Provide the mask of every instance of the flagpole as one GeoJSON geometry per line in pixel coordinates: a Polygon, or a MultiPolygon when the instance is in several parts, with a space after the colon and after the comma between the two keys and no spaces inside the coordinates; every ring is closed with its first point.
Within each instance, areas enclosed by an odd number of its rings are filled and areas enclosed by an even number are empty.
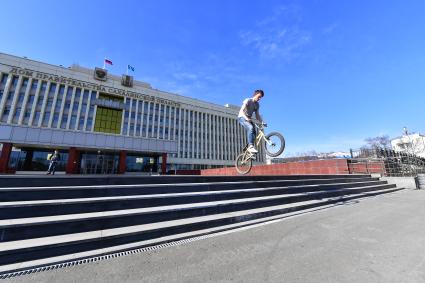
{"type": "Polygon", "coordinates": [[[106,63],[105,65],[106,58],[104,58],[103,67],[104,70],[106,67],[106,63]]]}
{"type": "Polygon", "coordinates": [[[127,66],[126,74],[128,77],[128,72],[129,66],[127,66]]]}

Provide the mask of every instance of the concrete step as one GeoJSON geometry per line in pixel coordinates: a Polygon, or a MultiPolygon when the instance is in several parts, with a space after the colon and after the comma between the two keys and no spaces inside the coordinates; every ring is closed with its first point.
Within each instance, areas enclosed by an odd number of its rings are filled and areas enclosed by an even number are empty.
{"type": "Polygon", "coordinates": [[[272,180],[254,180],[218,182],[186,183],[154,184],[107,185],[77,186],[70,185],[39,187],[26,187],[0,188],[0,198],[1,202],[29,201],[34,200],[49,200],[79,198],[87,198],[121,196],[141,195],[194,192],[200,192],[224,190],[236,190],[241,188],[241,186],[245,189],[249,189],[285,186],[302,186],[328,184],[361,182],[370,181],[378,181],[380,178],[373,178],[364,176],[352,178],[348,176],[337,178],[316,178],[315,176],[308,178],[302,178],[298,180],[287,179],[281,176],[280,179],[272,180]]]}
{"type": "MultiPolygon", "coordinates": [[[[270,203],[266,206],[248,207],[242,210],[236,209],[219,209],[219,213],[173,219],[165,221],[147,223],[121,227],[110,227],[100,226],[101,229],[94,231],[26,239],[7,242],[2,243],[0,254],[0,272],[5,273],[38,266],[83,258],[147,246],[153,245],[230,229],[265,221],[269,221],[291,213],[313,209],[359,198],[368,197],[400,190],[391,185],[381,185],[348,190],[332,191],[327,195],[321,192],[315,192],[306,195],[315,195],[314,198],[301,199],[295,202],[283,203],[270,203]]],[[[232,208],[231,204],[221,203],[214,206],[232,208]]],[[[176,213],[176,209],[166,208],[170,212],[176,213]]],[[[62,226],[63,221],[56,221],[57,225],[62,226]]],[[[194,208],[195,204],[189,210],[194,208]]]]}
{"type": "Polygon", "coordinates": [[[226,190],[174,193],[122,196],[69,199],[44,200],[26,201],[0,202],[0,220],[50,216],[76,214],[96,212],[143,208],[160,206],[207,202],[253,198],[259,197],[312,192],[340,190],[346,188],[352,188],[386,184],[386,181],[370,181],[366,182],[361,182],[341,183],[295,186],[258,188],[240,189],[241,185],[231,190],[226,190]]]}
{"type": "Polygon", "coordinates": [[[388,189],[395,188],[395,185],[383,184],[385,185],[378,185],[329,191],[310,192],[297,194],[260,197],[197,203],[188,203],[177,205],[170,205],[146,208],[111,211],[104,211],[100,212],[53,216],[34,218],[29,218],[2,220],[0,223],[1,227],[2,245],[11,241],[25,240],[35,238],[48,237],[117,228],[138,225],[190,218],[259,208],[321,199],[388,189]]]}
{"type": "MultiPolygon", "coordinates": [[[[0,178],[0,187],[32,187],[63,186],[65,183],[67,186],[98,185],[119,185],[142,184],[162,184],[185,183],[223,182],[254,181],[277,180],[282,179],[282,176],[277,175],[269,176],[143,176],[121,175],[74,175],[36,176],[28,175],[24,176],[20,175],[2,175],[0,178]]],[[[288,180],[313,179],[322,179],[349,178],[359,178],[370,177],[370,175],[361,174],[355,175],[288,175],[284,178],[288,180]]]]}

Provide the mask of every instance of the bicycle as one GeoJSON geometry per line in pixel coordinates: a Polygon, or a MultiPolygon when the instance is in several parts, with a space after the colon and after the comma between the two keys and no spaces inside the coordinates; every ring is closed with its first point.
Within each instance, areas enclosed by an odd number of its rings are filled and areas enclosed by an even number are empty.
{"type": "MultiPolygon", "coordinates": [[[[264,129],[267,125],[263,123],[261,124],[253,123],[257,130],[257,134],[254,143],[257,149],[262,145],[265,152],[268,156],[272,157],[276,157],[280,155],[284,151],[285,145],[285,140],[281,133],[276,132],[272,132],[266,135],[264,132],[264,129]]],[[[236,170],[241,174],[245,174],[249,173],[252,167],[252,160],[256,158],[256,154],[251,152],[247,150],[249,144],[247,144],[242,151],[242,153],[237,156],[235,163],[236,170]]]]}

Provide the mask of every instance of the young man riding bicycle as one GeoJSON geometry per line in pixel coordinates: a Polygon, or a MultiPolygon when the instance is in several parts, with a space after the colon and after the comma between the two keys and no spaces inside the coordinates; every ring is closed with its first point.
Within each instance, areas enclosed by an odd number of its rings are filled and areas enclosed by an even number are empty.
{"type": "Polygon", "coordinates": [[[258,151],[254,146],[255,136],[256,138],[256,133],[252,118],[253,113],[255,112],[257,120],[261,123],[263,123],[259,110],[260,106],[259,101],[264,95],[263,90],[255,90],[252,98],[248,98],[244,100],[241,108],[238,115],[238,119],[241,125],[246,129],[248,141],[248,146],[247,150],[252,153],[257,153],[258,151]]]}

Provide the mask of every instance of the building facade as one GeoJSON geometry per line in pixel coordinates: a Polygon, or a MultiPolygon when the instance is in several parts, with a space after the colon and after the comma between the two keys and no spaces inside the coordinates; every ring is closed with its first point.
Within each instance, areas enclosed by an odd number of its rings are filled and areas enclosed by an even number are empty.
{"type": "MultiPolygon", "coordinates": [[[[247,141],[245,131],[236,120],[239,107],[229,105],[223,106],[155,89],[147,83],[134,81],[132,77],[125,75],[121,77],[109,74],[107,70],[99,68],[89,69],[76,65],[67,68],[0,53],[0,141],[1,145],[0,172],[27,171],[45,170],[48,165],[47,155],[57,148],[61,153],[62,158],[58,165],[59,169],[71,173],[89,173],[161,172],[185,169],[199,169],[232,166],[237,155],[243,148],[247,141]]],[[[263,162],[266,158],[261,148],[256,162],[263,162]]]]}

